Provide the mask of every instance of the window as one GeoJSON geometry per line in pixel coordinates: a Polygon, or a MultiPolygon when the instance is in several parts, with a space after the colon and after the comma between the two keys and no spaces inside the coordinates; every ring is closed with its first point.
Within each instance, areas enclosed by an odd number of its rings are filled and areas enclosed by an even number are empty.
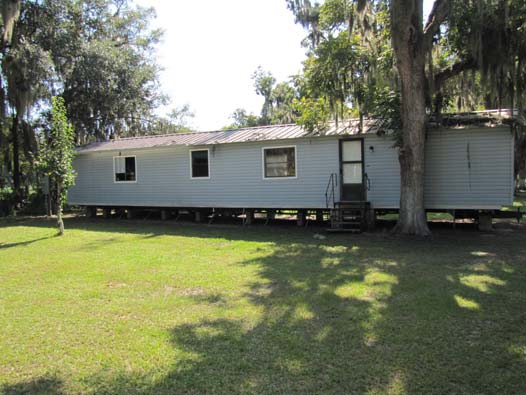
{"type": "Polygon", "coordinates": [[[114,157],[114,166],[115,182],[136,182],[136,156],[120,156],[118,157],[114,157]]]}
{"type": "Polygon", "coordinates": [[[264,178],[296,177],[296,151],[295,147],[279,147],[275,148],[263,148],[264,168],[264,178]]]}
{"type": "Polygon", "coordinates": [[[343,178],[342,180],[343,184],[362,184],[362,169],[363,165],[362,160],[362,140],[345,140],[341,142],[341,152],[342,174],[343,178]]]}
{"type": "Polygon", "coordinates": [[[208,148],[203,150],[194,150],[190,151],[191,157],[191,178],[209,178],[209,152],[208,148]]]}

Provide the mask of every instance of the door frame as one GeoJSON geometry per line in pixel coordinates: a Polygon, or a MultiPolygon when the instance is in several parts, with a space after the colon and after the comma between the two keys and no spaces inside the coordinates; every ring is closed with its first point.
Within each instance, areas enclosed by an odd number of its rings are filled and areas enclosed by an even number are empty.
{"type": "Polygon", "coordinates": [[[366,201],[365,171],[364,154],[364,137],[350,137],[348,138],[343,138],[339,139],[339,167],[340,189],[340,200],[343,200],[343,167],[344,163],[348,163],[353,164],[360,163],[362,168],[361,174],[362,186],[362,199],[360,200],[366,201]],[[361,143],[361,161],[343,161],[343,152],[342,147],[344,142],[349,141],[357,141],[358,139],[361,143]]]}

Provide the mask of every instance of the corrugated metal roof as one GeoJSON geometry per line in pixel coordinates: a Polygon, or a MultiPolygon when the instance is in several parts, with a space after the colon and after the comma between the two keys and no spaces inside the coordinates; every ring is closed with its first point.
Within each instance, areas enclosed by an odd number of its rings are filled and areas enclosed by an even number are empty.
{"type": "MultiPolygon", "coordinates": [[[[103,142],[96,142],[77,148],[78,153],[84,153],[115,150],[128,150],[179,145],[199,146],[206,145],[249,142],[256,141],[282,140],[302,138],[311,138],[335,135],[355,135],[359,133],[359,120],[353,119],[342,122],[330,124],[328,130],[323,133],[310,133],[299,125],[293,124],[265,126],[229,130],[168,134],[117,139],[103,142]]],[[[372,132],[374,128],[374,120],[364,120],[364,133],[372,132]]]]}
{"type": "MultiPolygon", "coordinates": [[[[85,153],[118,150],[129,150],[180,145],[195,146],[260,141],[283,140],[305,138],[317,138],[327,136],[335,136],[355,135],[360,134],[359,119],[351,119],[337,123],[330,123],[328,130],[323,133],[309,132],[299,125],[293,124],[264,126],[227,130],[170,134],[145,136],[117,139],[108,141],[91,143],[77,148],[77,153],[85,153]]],[[[465,129],[473,127],[489,126],[493,127],[498,126],[503,122],[493,123],[487,123],[488,116],[492,116],[491,111],[465,114],[453,116],[448,114],[447,119],[449,123],[442,122],[434,127],[441,127],[465,129]],[[481,125],[475,122],[486,122],[481,125]]],[[[378,120],[365,118],[362,133],[375,133],[382,127],[378,125],[378,120]]],[[[434,125],[433,120],[430,125],[434,125]]]]}

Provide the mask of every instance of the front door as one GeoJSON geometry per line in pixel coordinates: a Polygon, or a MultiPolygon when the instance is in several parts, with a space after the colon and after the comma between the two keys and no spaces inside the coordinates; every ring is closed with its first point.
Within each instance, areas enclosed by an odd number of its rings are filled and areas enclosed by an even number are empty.
{"type": "Polygon", "coordinates": [[[354,139],[352,140],[340,140],[340,162],[341,196],[341,201],[365,201],[363,175],[363,139],[354,139]]]}

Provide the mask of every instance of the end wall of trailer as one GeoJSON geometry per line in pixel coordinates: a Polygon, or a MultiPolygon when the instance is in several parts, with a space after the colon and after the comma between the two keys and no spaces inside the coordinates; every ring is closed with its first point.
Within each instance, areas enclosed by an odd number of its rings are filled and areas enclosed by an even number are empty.
{"type": "MultiPolygon", "coordinates": [[[[425,157],[425,203],[427,209],[440,209],[493,210],[513,203],[513,192],[514,140],[510,127],[500,126],[495,128],[442,129],[430,130],[427,136],[425,157]]],[[[399,208],[400,190],[400,180],[398,156],[392,137],[369,135],[365,141],[365,171],[369,177],[370,187],[368,198],[373,208],[399,208]]]]}

